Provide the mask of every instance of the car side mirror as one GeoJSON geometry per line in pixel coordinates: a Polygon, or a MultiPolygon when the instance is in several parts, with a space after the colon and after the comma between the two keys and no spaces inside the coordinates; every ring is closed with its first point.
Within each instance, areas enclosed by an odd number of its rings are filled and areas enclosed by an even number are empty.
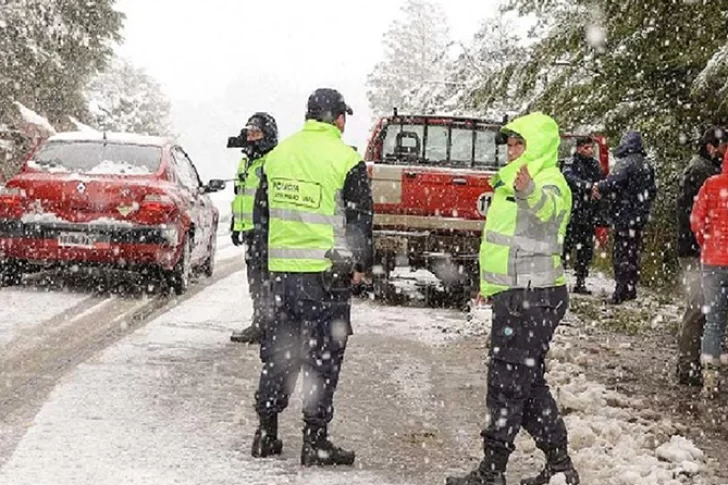
{"type": "Polygon", "coordinates": [[[203,187],[203,193],[212,193],[221,191],[225,189],[226,185],[225,180],[219,179],[211,179],[208,184],[203,187]]]}

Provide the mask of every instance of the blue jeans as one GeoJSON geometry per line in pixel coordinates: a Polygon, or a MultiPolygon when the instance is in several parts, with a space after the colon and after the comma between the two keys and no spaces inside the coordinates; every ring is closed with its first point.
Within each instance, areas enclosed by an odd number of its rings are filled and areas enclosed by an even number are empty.
{"type": "Polygon", "coordinates": [[[716,360],[721,356],[723,338],[725,333],[728,316],[728,267],[716,266],[703,266],[703,286],[706,309],[706,321],[703,333],[701,353],[705,357],[711,357],[716,360]]]}

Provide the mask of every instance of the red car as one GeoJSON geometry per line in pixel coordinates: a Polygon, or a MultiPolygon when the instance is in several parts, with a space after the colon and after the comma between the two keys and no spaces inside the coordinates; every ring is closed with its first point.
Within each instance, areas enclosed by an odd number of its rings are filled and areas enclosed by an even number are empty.
{"type": "Polygon", "coordinates": [[[204,186],[193,163],[181,147],[167,139],[140,135],[84,132],[80,133],[64,133],[51,137],[33,152],[19,174],[9,180],[0,190],[0,274],[6,282],[18,281],[20,272],[28,265],[80,264],[108,265],[134,271],[158,270],[178,295],[187,291],[192,271],[201,271],[211,277],[214,267],[219,212],[206,194],[224,189],[225,181],[213,180],[204,186]]]}

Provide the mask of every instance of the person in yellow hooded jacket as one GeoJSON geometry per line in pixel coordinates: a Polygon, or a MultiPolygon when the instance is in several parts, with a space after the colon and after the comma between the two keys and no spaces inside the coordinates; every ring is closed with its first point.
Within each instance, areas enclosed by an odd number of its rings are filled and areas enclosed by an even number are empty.
{"type": "Polygon", "coordinates": [[[447,477],[446,485],[505,485],[506,468],[516,435],[522,427],[529,433],[546,456],[546,466],[537,476],[523,480],[521,485],[546,485],[555,474],[563,473],[567,484],[578,485],[580,480],[568,453],[566,428],[545,379],[545,360],[555,329],[564,316],[568,306],[568,295],[561,253],[572,204],[572,196],[568,185],[557,165],[560,137],[558,125],[552,118],[542,113],[532,113],[516,119],[501,129],[502,139],[506,140],[509,163],[498,172],[491,181],[494,193],[484,229],[480,252],[481,294],[492,301],[493,320],[490,342],[486,406],[487,410],[486,427],[481,433],[484,443],[484,458],[476,469],[464,477],[447,477]]]}

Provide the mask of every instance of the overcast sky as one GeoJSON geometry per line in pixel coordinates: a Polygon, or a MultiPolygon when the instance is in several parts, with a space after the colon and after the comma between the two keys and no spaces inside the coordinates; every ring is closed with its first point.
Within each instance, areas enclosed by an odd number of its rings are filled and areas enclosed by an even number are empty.
{"type": "MultiPolygon", "coordinates": [[[[405,0],[319,0],[306,2],[294,0],[206,0],[202,1],[162,0],[118,0],[118,8],[127,15],[124,43],[119,52],[145,69],[160,82],[173,104],[173,121],[184,145],[205,176],[232,177],[240,152],[225,149],[226,137],[237,134],[250,114],[256,111],[268,111],[276,117],[282,137],[290,134],[302,125],[308,95],[317,87],[331,86],[340,90],[356,113],[349,120],[345,139],[363,154],[371,124],[371,114],[367,105],[365,80],[368,74],[383,55],[382,36],[399,11],[405,0]]],[[[468,40],[483,19],[493,14],[499,0],[442,0],[452,35],[455,39],[468,40]]]]}

